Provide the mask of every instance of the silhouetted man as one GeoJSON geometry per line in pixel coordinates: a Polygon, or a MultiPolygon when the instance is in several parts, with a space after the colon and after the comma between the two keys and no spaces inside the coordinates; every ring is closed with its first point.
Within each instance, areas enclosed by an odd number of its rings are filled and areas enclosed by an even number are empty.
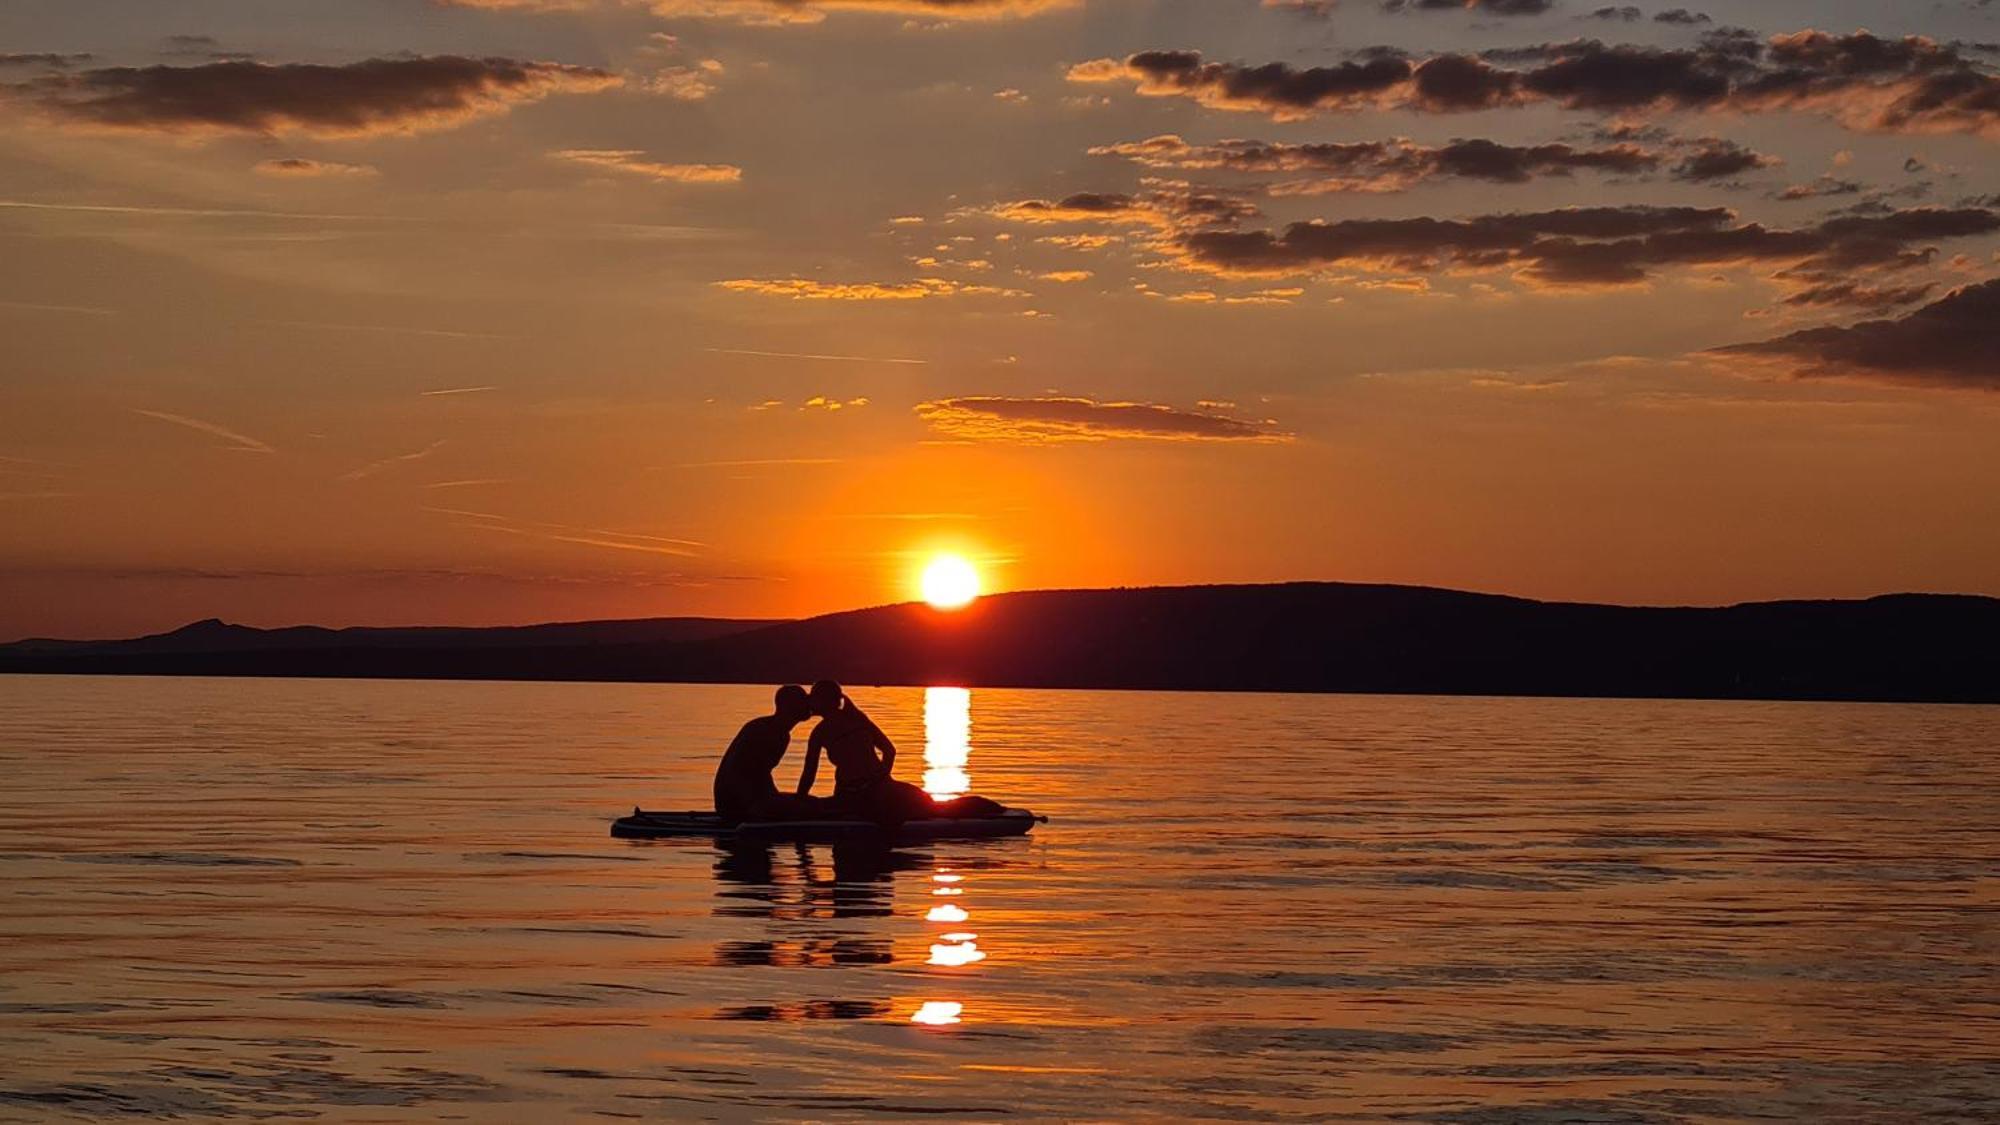
{"type": "Polygon", "coordinates": [[[786,820],[811,815],[820,803],[815,798],[779,793],[772,774],[786,753],[793,728],[812,714],[808,692],[796,685],[785,685],[776,691],[774,713],[747,721],[726,751],[714,776],[713,791],[716,813],[731,825],[747,820],[786,820]]]}

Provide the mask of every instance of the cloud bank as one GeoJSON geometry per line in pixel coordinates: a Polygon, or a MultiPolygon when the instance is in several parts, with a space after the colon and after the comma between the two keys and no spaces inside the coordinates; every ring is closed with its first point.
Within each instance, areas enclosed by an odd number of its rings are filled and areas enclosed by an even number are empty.
{"type": "Polygon", "coordinates": [[[373,59],[342,65],[229,61],[187,66],[110,67],[47,75],[22,83],[0,86],[0,96],[60,125],[81,128],[194,136],[237,135],[296,135],[335,138],[443,130],[559,93],[589,93],[620,85],[620,78],[597,68],[502,58],[430,57],[373,59]]]}
{"type": "Polygon", "coordinates": [[[1795,110],[1824,113],[1855,129],[1911,133],[1956,132],[2000,138],[2000,77],[1959,46],[1916,35],[1893,40],[1862,31],[1843,36],[1810,29],[1761,41],[1744,31],[1710,32],[1696,46],[1681,48],[1607,44],[1590,38],[1476,55],[1444,54],[1418,59],[1392,48],[1371,48],[1340,64],[1301,68],[1282,62],[1257,65],[1206,60],[1198,51],[1157,50],[1078,64],[1068,72],[1072,82],[1131,82],[1142,95],[1189,98],[1212,108],[1263,113],[1280,120],[1378,108],[1444,113],[1544,104],[1580,111],[1615,113],[1648,110],[1744,113],[1795,110]]]}
{"type": "Polygon", "coordinates": [[[1753,368],[1772,369],[1795,378],[1858,378],[1872,381],[1940,387],[2000,390],[2000,278],[1967,286],[1901,318],[1868,320],[1848,327],[1825,327],[1796,332],[1767,341],[1714,349],[1709,355],[1749,362],[1753,368]]]}

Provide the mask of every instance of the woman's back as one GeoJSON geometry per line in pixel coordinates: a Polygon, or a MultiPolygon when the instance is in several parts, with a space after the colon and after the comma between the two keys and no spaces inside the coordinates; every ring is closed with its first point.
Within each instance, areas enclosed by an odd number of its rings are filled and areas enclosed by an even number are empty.
{"type": "Polygon", "coordinates": [[[811,736],[819,742],[835,770],[835,795],[867,787],[880,780],[886,772],[876,751],[876,734],[873,722],[850,704],[823,719],[811,736]]]}

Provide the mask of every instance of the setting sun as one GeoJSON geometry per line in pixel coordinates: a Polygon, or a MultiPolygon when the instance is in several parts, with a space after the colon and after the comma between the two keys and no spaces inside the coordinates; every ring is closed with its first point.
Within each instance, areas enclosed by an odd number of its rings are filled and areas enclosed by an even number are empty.
{"type": "Polygon", "coordinates": [[[977,598],[980,592],[980,581],[977,572],[967,560],[957,555],[946,554],[935,557],[926,567],[921,578],[921,588],[923,599],[938,609],[955,609],[963,607],[977,598]]]}

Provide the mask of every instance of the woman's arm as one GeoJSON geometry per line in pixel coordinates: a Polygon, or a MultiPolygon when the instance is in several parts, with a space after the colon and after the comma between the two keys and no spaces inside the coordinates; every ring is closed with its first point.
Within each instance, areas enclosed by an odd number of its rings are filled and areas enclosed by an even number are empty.
{"type": "Polygon", "coordinates": [[[797,796],[810,795],[816,776],[822,750],[819,729],[817,725],[809,736],[806,758],[801,771],[796,791],[797,796]]]}
{"type": "Polygon", "coordinates": [[[875,723],[864,715],[863,718],[870,730],[875,747],[881,754],[882,768],[884,776],[888,776],[892,773],[897,751],[895,745],[875,723]]]}

